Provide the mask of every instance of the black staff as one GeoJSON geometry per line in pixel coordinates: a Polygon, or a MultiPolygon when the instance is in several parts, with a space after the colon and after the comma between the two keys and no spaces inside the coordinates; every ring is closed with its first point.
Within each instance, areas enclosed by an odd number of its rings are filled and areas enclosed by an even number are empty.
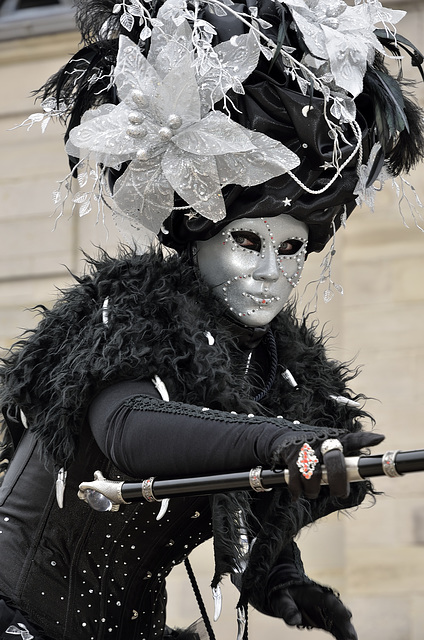
{"type": "MultiPolygon", "coordinates": [[[[84,482],[80,484],[78,496],[93,508],[100,511],[117,510],[121,504],[144,500],[149,502],[162,501],[175,497],[197,496],[239,490],[269,491],[276,486],[287,484],[289,476],[287,469],[278,472],[257,467],[248,471],[161,480],[153,477],[137,482],[112,481],[105,479],[100,471],[95,471],[93,482],[84,482]]],[[[408,473],[424,470],[424,450],[414,450],[410,451],[388,451],[384,454],[367,456],[349,457],[345,458],[348,482],[356,482],[368,478],[385,475],[392,478],[408,473]]],[[[327,484],[326,466],[322,466],[322,477],[321,484],[327,484]]],[[[165,505],[163,511],[167,510],[165,505]]]]}

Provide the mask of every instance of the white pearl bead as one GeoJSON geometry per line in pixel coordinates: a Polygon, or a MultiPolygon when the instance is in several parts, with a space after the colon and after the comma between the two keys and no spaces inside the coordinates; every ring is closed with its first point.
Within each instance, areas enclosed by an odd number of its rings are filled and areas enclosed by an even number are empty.
{"type": "Polygon", "coordinates": [[[132,98],[135,104],[140,107],[145,107],[147,103],[147,99],[144,93],[140,90],[134,90],[132,94],[132,98]]]}
{"type": "Polygon", "coordinates": [[[173,135],[173,131],[168,127],[163,127],[159,129],[159,137],[164,141],[168,141],[171,139],[173,135]]]}
{"type": "Polygon", "coordinates": [[[177,114],[171,114],[168,118],[168,124],[171,129],[177,129],[181,127],[182,123],[182,117],[177,114]]]}

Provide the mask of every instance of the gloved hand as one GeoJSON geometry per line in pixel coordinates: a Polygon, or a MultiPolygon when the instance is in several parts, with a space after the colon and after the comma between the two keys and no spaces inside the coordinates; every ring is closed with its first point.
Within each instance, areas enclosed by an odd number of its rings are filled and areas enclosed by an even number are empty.
{"type": "Polygon", "coordinates": [[[271,594],[269,605],[273,615],[282,619],[290,626],[322,629],[332,634],[336,640],[357,640],[357,634],[351,622],[351,613],[337,596],[328,588],[313,582],[306,582],[301,584],[284,587],[277,589],[271,594]]]}
{"type": "Polygon", "coordinates": [[[351,621],[351,613],[332,590],[309,579],[305,573],[299,549],[293,540],[282,549],[276,565],[271,569],[264,587],[251,589],[248,595],[249,603],[262,613],[283,619],[288,626],[293,626],[322,629],[328,631],[338,640],[357,640],[357,636],[351,621]]]}
{"type": "Polygon", "coordinates": [[[337,497],[346,497],[349,493],[349,485],[347,481],[346,469],[344,457],[355,454],[359,454],[360,449],[377,445],[384,439],[383,435],[370,432],[360,431],[353,433],[334,430],[314,429],[305,425],[304,429],[285,434],[272,452],[270,462],[274,470],[288,468],[290,476],[288,486],[294,500],[298,499],[302,494],[311,499],[317,498],[320,491],[322,454],[321,447],[326,440],[335,438],[341,443],[343,451],[333,449],[324,455],[324,460],[327,470],[330,495],[337,497]]]}

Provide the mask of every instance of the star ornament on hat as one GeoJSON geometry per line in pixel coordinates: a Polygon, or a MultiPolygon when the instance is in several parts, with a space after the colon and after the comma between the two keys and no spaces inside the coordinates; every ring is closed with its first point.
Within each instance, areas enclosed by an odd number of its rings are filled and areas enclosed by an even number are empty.
{"type": "Polygon", "coordinates": [[[229,88],[243,81],[256,66],[259,55],[257,39],[250,33],[237,36],[211,49],[209,56],[218,63],[202,74],[197,71],[191,29],[187,21],[161,20],[161,15],[170,9],[165,2],[151,35],[152,45],[146,59],[138,46],[125,36],[120,37],[116,68],[113,77],[119,99],[118,105],[106,104],[87,112],[81,124],[71,130],[66,149],[69,155],[108,167],[129,163],[123,175],[116,181],[113,191],[114,204],[120,213],[135,218],[155,234],[174,208],[174,191],[196,212],[214,222],[224,219],[226,214],[221,188],[227,184],[250,186],[264,182],[298,166],[299,157],[281,143],[265,135],[248,129],[236,123],[226,114],[213,108],[214,102],[222,99],[229,88]]]}

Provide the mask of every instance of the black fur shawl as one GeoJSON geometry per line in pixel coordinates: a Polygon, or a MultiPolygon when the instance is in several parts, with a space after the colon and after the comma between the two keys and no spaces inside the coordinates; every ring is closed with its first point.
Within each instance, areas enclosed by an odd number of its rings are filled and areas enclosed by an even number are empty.
{"type": "Polygon", "coordinates": [[[353,377],[345,366],[326,359],[323,336],[315,337],[305,323],[297,323],[290,309],[272,322],[280,359],[290,368],[299,384],[300,390],[295,393],[279,374],[270,395],[259,406],[250,400],[254,395],[244,378],[245,353],[236,347],[232,328],[223,316],[222,304],[211,296],[209,288],[198,279],[187,261],[179,257],[164,258],[155,251],[139,256],[123,249],[120,258],[112,258],[103,253],[98,260],[88,259],[88,274],[76,278],[76,285],[63,292],[52,309],[41,308],[42,318],[37,328],[28,332],[12,348],[0,367],[0,406],[17,405],[25,414],[30,428],[41,441],[45,457],[63,467],[72,461],[90,401],[101,389],[119,380],[150,378],[156,374],[165,381],[173,400],[219,409],[278,415],[315,425],[353,429],[359,413],[330,401],[328,395],[345,393],[346,384],[353,377]],[[102,322],[102,305],[109,297],[109,323],[102,322]],[[215,338],[215,344],[210,347],[205,334],[208,330],[215,338]]]}
{"type": "MultiPolygon", "coordinates": [[[[157,374],[166,383],[172,400],[218,409],[267,415],[279,415],[308,424],[340,428],[354,431],[362,428],[357,419],[367,414],[360,410],[338,404],[329,398],[330,394],[354,397],[347,387],[354,375],[345,365],[327,360],[325,353],[325,338],[295,319],[290,307],[273,321],[272,326],[277,344],[279,367],[273,388],[260,406],[250,399],[255,395],[244,376],[247,353],[237,346],[232,325],[225,317],[222,304],[211,296],[209,288],[198,279],[188,260],[177,256],[165,259],[155,251],[139,256],[124,249],[119,258],[112,258],[103,253],[98,260],[89,259],[87,274],[77,279],[73,287],[63,292],[52,310],[41,308],[42,318],[37,328],[27,333],[11,350],[0,366],[1,402],[2,407],[18,406],[25,413],[29,427],[39,438],[46,461],[53,461],[57,467],[69,465],[73,460],[90,401],[102,388],[124,379],[148,379],[157,374]],[[291,370],[299,385],[299,390],[294,391],[281,376],[282,362],[291,370]],[[108,324],[102,321],[102,309],[105,298],[109,299],[108,324]],[[209,345],[205,332],[210,332],[215,337],[215,345],[209,345]]],[[[303,526],[332,511],[359,503],[370,488],[365,482],[354,486],[350,500],[344,503],[324,495],[321,500],[291,502],[286,490],[275,491],[261,503],[267,510],[261,517],[263,526],[256,542],[245,578],[245,589],[262,588],[265,568],[274,564],[282,548],[303,526]]],[[[234,513],[241,507],[248,519],[253,516],[248,493],[216,497],[214,509],[214,527],[217,563],[215,581],[233,566],[237,545],[237,528],[234,524],[234,513]]]]}

